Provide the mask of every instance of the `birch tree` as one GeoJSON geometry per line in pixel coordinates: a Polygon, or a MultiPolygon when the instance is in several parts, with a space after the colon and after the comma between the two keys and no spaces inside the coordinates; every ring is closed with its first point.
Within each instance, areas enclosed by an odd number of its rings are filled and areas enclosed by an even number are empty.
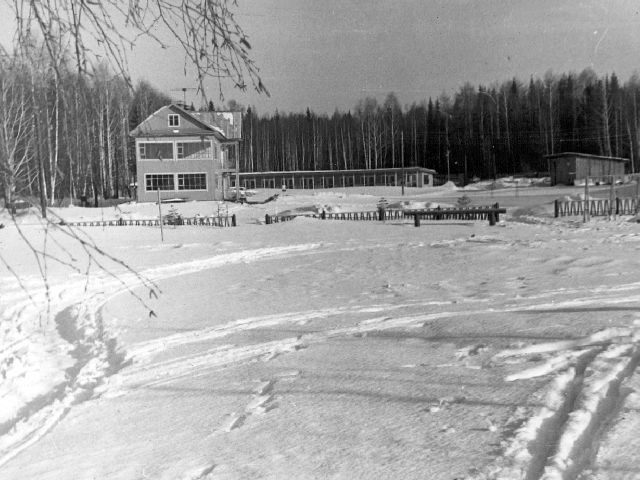
{"type": "Polygon", "coordinates": [[[204,82],[209,78],[217,82],[219,94],[223,98],[223,81],[228,79],[234,87],[244,91],[249,85],[260,93],[269,94],[260,77],[258,68],[250,56],[251,47],[248,37],[234,17],[235,0],[107,0],[98,1],[8,0],[17,23],[15,35],[16,50],[29,43],[34,32],[39,32],[51,57],[56,58],[63,45],[69,44],[79,74],[90,72],[92,64],[97,56],[104,57],[131,86],[131,79],[128,72],[127,51],[133,48],[140,39],[149,39],[166,49],[169,42],[178,44],[184,54],[185,70],[194,69],[200,92],[204,94],[204,82]],[[166,42],[164,33],[169,38],[166,42]]]}
{"type": "Polygon", "coordinates": [[[15,68],[15,62],[13,65],[4,63],[0,76],[0,174],[3,186],[3,197],[6,205],[13,202],[16,191],[18,180],[22,177],[26,177],[32,146],[31,139],[33,133],[28,100],[29,92],[25,84],[24,72],[15,68]]]}

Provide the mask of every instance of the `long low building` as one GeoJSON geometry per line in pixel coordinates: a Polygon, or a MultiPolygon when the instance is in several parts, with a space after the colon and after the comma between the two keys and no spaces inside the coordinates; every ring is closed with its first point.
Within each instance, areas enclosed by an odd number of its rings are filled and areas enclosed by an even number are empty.
{"type": "MultiPolygon", "coordinates": [[[[434,170],[420,167],[399,168],[336,170],[296,171],[248,172],[238,173],[240,186],[250,189],[262,188],[311,189],[320,189],[365,186],[401,186],[403,173],[404,172],[406,187],[420,187],[433,186],[433,180],[434,170]]],[[[232,180],[232,189],[236,181],[232,180]]]]}

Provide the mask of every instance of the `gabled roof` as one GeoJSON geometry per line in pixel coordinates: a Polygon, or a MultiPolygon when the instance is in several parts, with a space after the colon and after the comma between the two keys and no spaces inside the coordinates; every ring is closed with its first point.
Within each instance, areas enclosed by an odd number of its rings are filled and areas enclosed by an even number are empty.
{"type": "Polygon", "coordinates": [[[559,158],[570,157],[577,157],[598,160],[605,160],[621,162],[629,162],[630,160],[626,158],[618,157],[589,154],[573,152],[563,152],[554,154],[545,155],[543,157],[551,160],[559,158]]]}
{"type": "Polygon", "coordinates": [[[188,111],[176,105],[172,104],[160,108],[141,123],[133,130],[129,133],[133,137],[162,137],[199,135],[212,136],[221,142],[226,142],[228,139],[223,129],[215,123],[215,117],[207,118],[195,112],[188,111]],[[168,125],[168,115],[177,113],[180,117],[180,125],[176,127],[168,125]]]}

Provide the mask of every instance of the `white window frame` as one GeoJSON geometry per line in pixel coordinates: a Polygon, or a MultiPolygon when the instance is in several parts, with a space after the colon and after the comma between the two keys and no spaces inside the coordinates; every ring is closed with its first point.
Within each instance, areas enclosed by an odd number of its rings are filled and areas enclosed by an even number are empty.
{"type": "Polygon", "coordinates": [[[186,159],[187,160],[208,160],[212,159],[215,160],[215,142],[208,140],[182,140],[176,143],[176,158],[180,160],[186,159]],[[187,144],[204,144],[209,144],[205,145],[205,149],[211,156],[203,156],[194,158],[185,156],[185,149],[187,144]]]}
{"type": "Polygon", "coordinates": [[[147,176],[171,176],[173,179],[173,189],[160,189],[161,192],[204,192],[209,191],[209,177],[207,172],[169,172],[171,173],[163,172],[150,172],[144,174],[144,184],[145,192],[156,192],[159,190],[152,190],[148,189],[147,176]],[[181,175],[205,175],[205,189],[188,189],[180,188],[179,177],[181,175]]]}
{"type": "Polygon", "coordinates": [[[174,184],[176,188],[176,191],[185,192],[195,192],[208,191],[208,176],[206,172],[179,172],[174,175],[176,176],[174,184]],[[204,189],[186,189],[180,187],[180,175],[204,175],[205,187],[204,189]]]}
{"type": "Polygon", "coordinates": [[[171,127],[179,127],[180,125],[180,115],[178,114],[169,114],[168,117],[168,126],[171,127]],[[172,120],[176,120],[176,123],[174,124],[173,125],[172,120]]]}
{"type": "Polygon", "coordinates": [[[175,150],[176,150],[175,145],[174,147],[175,142],[170,140],[156,141],[145,140],[138,142],[139,156],[139,160],[153,161],[157,161],[174,160],[175,150]],[[172,155],[171,157],[159,159],[160,158],[148,158],[147,153],[146,144],[172,144],[172,155]],[[143,158],[141,150],[144,150],[144,156],[143,158]]]}
{"type": "Polygon", "coordinates": [[[175,174],[171,173],[161,172],[153,173],[144,173],[145,187],[145,192],[155,192],[159,191],[163,192],[170,191],[175,191],[176,185],[176,181],[175,174]],[[147,179],[151,176],[169,176],[173,177],[173,189],[149,189],[147,179]]]}

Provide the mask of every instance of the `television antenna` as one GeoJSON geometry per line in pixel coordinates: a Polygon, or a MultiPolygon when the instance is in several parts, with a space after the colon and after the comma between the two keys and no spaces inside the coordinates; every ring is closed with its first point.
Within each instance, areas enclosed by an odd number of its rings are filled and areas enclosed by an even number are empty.
{"type": "Polygon", "coordinates": [[[198,90],[197,88],[193,88],[183,87],[181,88],[171,89],[172,92],[176,92],[181,91],[183,92],[183,104],[186,108],[187,103],[186,102],[186,92],[189,90],[198,90]]]}

